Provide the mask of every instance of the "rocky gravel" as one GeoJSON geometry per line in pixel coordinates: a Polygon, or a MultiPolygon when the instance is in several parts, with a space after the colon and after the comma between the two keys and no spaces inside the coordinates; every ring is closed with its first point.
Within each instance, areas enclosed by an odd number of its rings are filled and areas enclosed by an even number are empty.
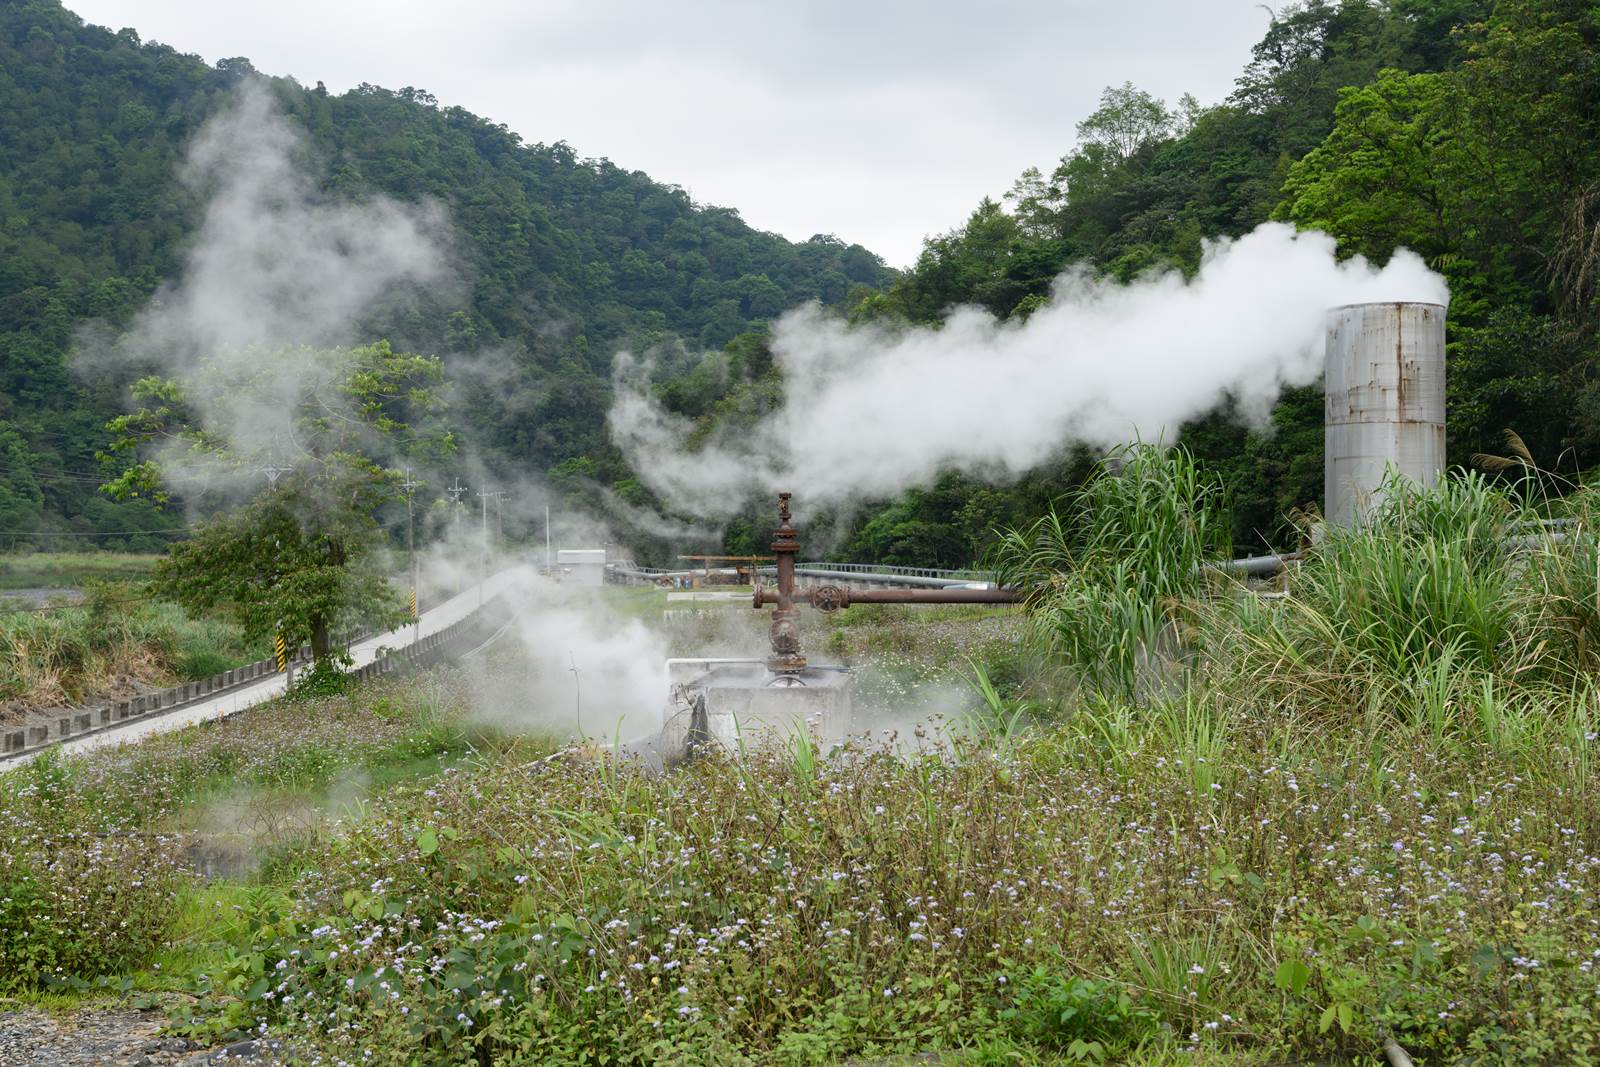
{"type": "Polygon", "coordinates": [[[265,1067],[287,1064],[289,1060],[255,1042],[246,1041],[224,1047],[206,1049],[185,1038],[161,1035],[165,1017],[160,1011],[113,1008],[85,1008],[71,1013],[53,1014],[30,1008],[0,1010],[0,1067],[166,1067],[211,1067],[223,1064],[249,1064],[265,1067]]]}

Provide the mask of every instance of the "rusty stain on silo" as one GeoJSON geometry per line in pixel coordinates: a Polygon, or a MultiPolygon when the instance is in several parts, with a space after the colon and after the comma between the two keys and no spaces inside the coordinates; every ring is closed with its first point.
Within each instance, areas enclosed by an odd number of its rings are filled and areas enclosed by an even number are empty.
{"type": "Polygon", "coordinates": [[[1402,475],[1429,486],[1445,466],[1444,415],[1444,307],[1435,304],[1391,302],[1345,306],[1329,311],[1326,345],[1325,468],[1325,515],[1332,523],[1348,525],[1363,517],[1374,503],[1386,472],[1393,465],[1402,475]]]}

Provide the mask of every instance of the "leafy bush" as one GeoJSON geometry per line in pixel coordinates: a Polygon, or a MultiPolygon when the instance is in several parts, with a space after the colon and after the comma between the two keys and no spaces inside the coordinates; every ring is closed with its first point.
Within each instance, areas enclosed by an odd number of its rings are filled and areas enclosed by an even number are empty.
{"type": "Polygon", "coordinates": [[[330,659],[315,663],[297,673],[290,695],[295,698],[316,698],[334,696],[350,691],[353,684],[349,675],[344,672],[339,665],[330,659]]]}
{"type": "Polygon", "coordinates": [[[1013,1004],[999,1015],[1019,1036],[1037,1045],[1062,1052],[1069,1062],[1102,1063],[1127,1051],[1154,1030],[1158,1017],[1157,1012],[1136,1006],[1124,987],[1070,975],[1041,965],[1013,983],[1015,991],[1013,1004]]]}
{"type": "Polygon", "coordinates": [[[162,944],[171,921],[180,874],[176,838],[146,832],[85,796],[75,772],[48,753],[0,778],[0,856],[0,989],[12,991],[70,977],[80,979],[119,972],[142,963],[162,944]]]}

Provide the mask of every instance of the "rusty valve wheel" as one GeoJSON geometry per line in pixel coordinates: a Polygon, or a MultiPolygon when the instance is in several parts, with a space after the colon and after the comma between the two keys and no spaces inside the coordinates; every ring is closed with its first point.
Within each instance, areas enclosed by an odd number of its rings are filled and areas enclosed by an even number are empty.
{"type": "Polygon", "coordinates": [[[812,588],[808,595],[811,606],[819,611],[832,612],[850,605],[850,590],[846,587],[826,584],[812,588]]]}

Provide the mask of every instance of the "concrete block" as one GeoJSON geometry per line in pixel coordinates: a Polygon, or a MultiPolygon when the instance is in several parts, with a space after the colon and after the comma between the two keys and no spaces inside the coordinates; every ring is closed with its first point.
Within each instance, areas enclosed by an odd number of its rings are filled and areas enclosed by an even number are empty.
{"type": "Polygon", "coordinates": [[[71,717],[59,717],[56,724],[57,736],[64,737],[69,736],[72,732],[72,726],[71,717]]]}
{"type": "Polygon", "coordinates": [[[114,706],[103,707],[99,711],[100,725],[108,725],[115,717],[118,721],[127,717],[128,702],[119,702],[114,706]]]}
{"type": "Polygon", "coordinates": [[[19,751],[25,747],[25,736],[22,730],[9,730],[4,733],[4,751],[8,753],[19,751]]]}
{"type": "Polygon", "coordinates": [[[45,743],[49,737],[49,728],[46,726],[28,726],[27,730],[28,746],[31,747],[45,743]]]}
{"type": "Polygon", "coordinates": [[[663,726],[662,739],[668,752],[683,750],[695,725],[692,712],[700,696],[704,698],[706,714],[702,727],[711,740],[732,748],[784,742],[797,730],[806,730],[826,742],[843,741],[852,727],[853,675],[844,668],[812,666],[797,675],[772,675],[760,660],[674,660],[668,662],[672,702],[663,726]],[[687,693],[686,702],[677,695],[687,693]]]}
{"type": "Polygon", "coordinates": [[[88,713],[78,713],[73,718],[73,724],[74,732],[86,732],[91,729],[92,723],[92,716],[88,713]]]}

